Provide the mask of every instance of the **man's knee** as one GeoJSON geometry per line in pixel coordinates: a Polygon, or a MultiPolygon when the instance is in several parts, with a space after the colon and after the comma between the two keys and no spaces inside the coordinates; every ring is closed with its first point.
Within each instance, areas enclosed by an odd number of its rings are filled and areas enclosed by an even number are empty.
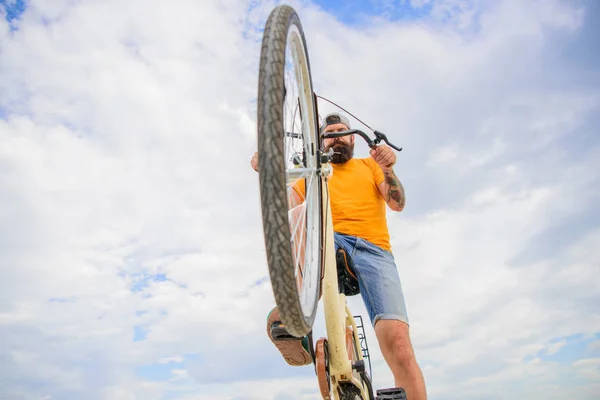
{"type": "Polygon", "coordinates": [[[404,365],[412,364],[415,360],[415,356],[409,334],[409,328],[407,324],[401,321],[395,320],[378,320],[375,326],[375,331],[378,338],[381,343],[382,350],[387,352],[398,362],[404,365]]]}

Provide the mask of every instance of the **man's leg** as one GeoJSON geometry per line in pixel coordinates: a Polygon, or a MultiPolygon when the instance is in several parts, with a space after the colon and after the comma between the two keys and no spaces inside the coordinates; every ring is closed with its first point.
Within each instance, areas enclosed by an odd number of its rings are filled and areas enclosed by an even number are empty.
{"type": "Polygon", "coordinates": [[[424,400],[427,398],[424,380],[421,370],[416,360],[409,336],[409,328],[406,323],[398,320],[393,320],[379,319],[375,325],[375,332],[383,355],[394,376],[395,383],[396,387],[402,387],[406,391],[408,400],[424,400]]]}
{"type": "Polygon", "coordinates": [[[386,251],[371,243],[362,239],[358,239],[356,244],[353,258],[362,297],[375,331],[382,354],[393,374],[396,387],[401,387],[406,391],[408,400],[426,400],[426,393],[423,375],[417,363],[409,335],[408,319],[404,297],[395,261],[391,252],[386,251]]]}
{"type": "MultiPolygon", "coordinates": [[[[269,338],[279,351],[284,359],[289,365],[296,366],[311,365],[313,361],[309,349],[308,335],[302,338],[294,338],[289,335],[281,321],[278,308],[274,307],[269,314],[267,318],[266,330],[269,338]],[[272,331],[275,326],[275,332],[272,331]]],[[[290,208],[288,214],[290,225],[290,233],[292,241],[292,255],[295,263],[294,267],[300,269],[300,271],[304,271],[304,257],[306,232],[302,223],[305,212],[305,203],[296,195],[294,190],[288,189],[290,208]]],[[[302,273],[296,273],[297,284],[302,287],[302,273]]]]}
{"type": "MultiPolygon", "coordinates": [[[[284,359],[289,365],[296,366],[300,366],[312,364],[313,360],[309,350],[309,341],[308,336],[296,339],[289,339],[279,340],[271,335],[271,329],[274,323],[285,331],[285,327],[281,326],[281,322],[278,308],[274,307],[269,314],[267,318],[267,324],[266,328],[268,337],[279,351],[284,359]]],[[[336,251],[340,246],[344,246],[349,252],[351,244],[336,232],[334,236],[336,251]]],[[[290,211],[294,217],[301,214],[296,214],[296,208],[290,211]]]]}

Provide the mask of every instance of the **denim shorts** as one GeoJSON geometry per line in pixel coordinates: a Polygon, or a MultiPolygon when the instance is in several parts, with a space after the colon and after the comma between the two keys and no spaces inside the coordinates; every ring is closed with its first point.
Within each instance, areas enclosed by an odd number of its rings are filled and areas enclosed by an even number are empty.
{"type": "Polygon", "coordinates": [[[340,246],[344,249],[353,263],[358,282],[361,295],[373,326],[381,319],[399,320],[408,324],[408,317],[402,288],[396,264],[392,253],[364,239],[335,232],[334,236],[336,251],[340,246]]]}

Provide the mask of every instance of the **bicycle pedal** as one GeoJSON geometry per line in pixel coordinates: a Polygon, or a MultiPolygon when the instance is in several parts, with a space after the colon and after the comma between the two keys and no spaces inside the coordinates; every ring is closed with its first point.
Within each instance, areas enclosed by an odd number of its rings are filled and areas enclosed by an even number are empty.
{"type": "Polygon", "coordinates": [[[274,340],[278,341],[293,340],[298,340],[303,339],[294,336],[288,333],[284,326],[284,325],[279,322],[274,322],[271,326],[271,336],[274,340]]]}
{"type": "Polygon", "coordinates": [[[375,400],[406,400],[406,391],[402,388],[388,388],[382,389],[377,390],[376,396],[375,400]]]}

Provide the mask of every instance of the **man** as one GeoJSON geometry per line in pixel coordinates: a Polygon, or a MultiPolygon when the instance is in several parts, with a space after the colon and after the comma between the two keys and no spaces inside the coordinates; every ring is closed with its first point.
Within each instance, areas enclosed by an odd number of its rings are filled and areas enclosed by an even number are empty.
{"type": "MultiPolygon", "coordinates": [[[[410,339],[408,319],[401,284],[390,245],[386,216],[386,204],[391,210],[399,212],[404,209],[406,200],[403,186],[393,170],[397,157],[390,147],[382,144],[370,152],[370,157],[360,159],[354,158],[354,134],[340,138],[324,139],[324,151],[332,148],[335,153],[332,158],[333,174],[329,182],[330,197],[336,249],[341,246],[352,259],[361,295],[373,326],[382,353],[394,376],[395,386],[405,388],[408,400],[426,400],[426,391],[423,376],[416,360],[410,339]]],[[[279,341],[270,336],[270,326],[280,318],[276,307],[268,316],[267,331],[271,339],[289,365],[307,365],[313,362],[307,348],[307,337],[294,341],[279,341]]],[[[330,113],[323,120],[320,133],[343,131],[351,128],[347,118],[337,113],[330,113]]],[[[258,160],[256,152],[251,161],[252,167],[258,172],[258,160]]]]}

